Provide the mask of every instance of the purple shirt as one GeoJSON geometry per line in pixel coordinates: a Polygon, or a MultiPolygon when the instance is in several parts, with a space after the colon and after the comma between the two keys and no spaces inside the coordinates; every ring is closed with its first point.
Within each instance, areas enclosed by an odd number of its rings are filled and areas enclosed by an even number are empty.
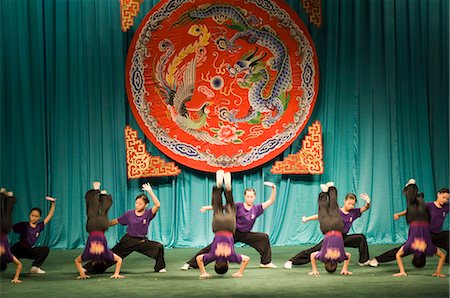
{"type": "Polygon", "coordinates": [[[20,234],[19,240],[24,243],[31,247],[34,245],[38,238],[45,225],[44,222],[39,222],[37,223],[35,228],[32,227],[29,222],[19,222],[12,226],[13,231],[16,233],[20,234]]]}
{"type": "Polygon", "coordinates": [[[127,229],[126,233],[130,236],[135,237],[146,237],[148,230],[149,223],[153,219],[153,215],[151,209],[148,209],[144,211],[143,215],[139,216],[135,215],[135,209],[128,211],[118,218],[118,222],[122,225],[127,225],[127,229]]]}
{"type": "Polygon", "coordinates": [[[323,262],[335,262],[339,263],[348,259],[345,250],[342,235],[339,231],[331,231],[326,233],[319,253],[314,257],[323,262]]]}
{"type": "Polygon", "coordinates": [[[428,211],[430,216],[429,229],[431,233],[440,233],[442,230],[442,228],[445,218],[449,211],[449,204],[447,203],[441,208],[436,207],[436,205],[432,202],[426,202],[426,207],[428,211]]]}
{"type": "Polygon", "coordinates": [[[264,212],[262,205],[263,204],[253,205],[250,209],[250,210],[245,209],[244,204],[243,202],[237,202],[236,204],[235,202],[236,210],[236,229],[240,232],[250,232],[252,229],[256,219],[259,216],[264,212]]]}
{"type": "Polygon", "coordinates": [[[236,254],[234,247],[234,240],[232,232],[227,233],[219,232],[215,236],[213,241],[212,246],[209,252],[203,256],[203,261],[205,266],[210,263],[214,261],[227,261],[237,263],[241,263],[243,257],[239,254],[236,254]],[[222,255],[225,250],[228,250],[227,256],[222,255]]]}
{"type": "Polygon", "coordinates": [[[341,216],[343,220],[344,226],[344,228],[342,232],[343,234],[347,234],[349,231],[352,225],[354,220],[361,216],[360,208],[352,208],[354,209],[350,210],[348,214],[343,213],[341,209],[339,209],[339,213],[341,216]]]}

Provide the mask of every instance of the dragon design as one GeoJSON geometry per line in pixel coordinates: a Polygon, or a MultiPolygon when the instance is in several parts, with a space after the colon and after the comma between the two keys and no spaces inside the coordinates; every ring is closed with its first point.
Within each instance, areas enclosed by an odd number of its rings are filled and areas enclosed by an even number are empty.
{"type": "Polygon", "coordinates": [[[248,98],[250,107],[245,117],[239,118],[235,117],[240,110],[231,110],[228,114],[228,120],[231,122],[245,122],[255,119],[263,113],[268,113],[262,123],[264,127],[270,127],[281,117],[284,112],[284,107],[282,99],[292,87],[292,80],[291,65],[287,49],[281,40],[272,32],[265,28],[259,29],[252,26],[252,18],[246,19],[243,12],[235,7],[227,5],[213,5],[205,5],[190,11],[181,16],[178,22],[183,23],[200,19],[211,18],[218,23],[222,23],[227,19],[231,20],[232,25],[228,27],[238,30],[232,37],[228,39],[224,36],[221,37],[225,44],[226,50],[232,53],[236,52],[238,47],[235,42],[243,38],[252,44],[254,43],[269,50],[273,56],[269,61],[271,70],[276,71],[276,75],[268,92],[266,92],[270,82],[269,73],[265,67],[262,67],[262,63],[257,64],[261,58],[252,61],[255,53],[244,59],[237,61],[233,66],[229,66],[228,69],[230,76],[235,76],[244,73],[244,76],[241,81],[245,84],[249,84],[248,98]]]}

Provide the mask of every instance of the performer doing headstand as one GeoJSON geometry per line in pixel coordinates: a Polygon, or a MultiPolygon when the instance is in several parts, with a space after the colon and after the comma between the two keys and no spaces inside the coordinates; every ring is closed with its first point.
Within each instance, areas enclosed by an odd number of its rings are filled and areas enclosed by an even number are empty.
{"type": "Polygon", "coordinates": [[[318,201],[319,209],[318,214],[321,232],[325,235],[320,251],[317,251],[311,254],[310,259],[311,259],[312,271],[307,274],[312,275],[319,275],[316,264],[316,259],[317,259],[325,263],[325,269],[330,273],[336,272],[337,267],[337,263],[344,261],[344,264],[340,274],[347,275],[353,274],[347,270],[350,260],[350,253],[345,252],[342,234],[344,227],[343,221],[339,213],[339,207],[337,201],[337,190],[334,186],[333,182],[330,182],[325,185],[321,185],[322,192],[319,194],[318,201]]]}
{"type": "Polygon", "coordinates": [[[225,274],[228,270],[228,262],[241,263],[240,270],[232,275],[234,277],[241,277],[249,261],[249,256],[236,254],[234,247],[234,240],[233,235],[236,229],[236,210],[231,189],[231,176],[229,172],[223,174],[223,170],[219,170],[216,175],[218,185],[213,187],[212,196],[212,205],[214,213],[212,223],[212,229],[215,235],[210,251],[208,253],[199,255],[196,258],[198,266],[201,272],[200,279],[206,279],[212,276],[206,272],[205,266],[209,263],[215,261],[215,271],[219,274],[225,274]],[[222,204],[222,194],[224,191],[222,187],[224,178],[226,187],[225,191],[226,205],[222,204]]]}
{"type": "Polygon", "coordinates": [[[441,272],[445,259],[445,254],[431,242],[432,241],[428,223],[429,219],[429,215],[423,198],[423,193],[418,193],[418,188],[414,179],[410,179],[403,189],[403,193],[407,200],[407,208],[406,219],[410,226],[406,243],[399,250],[396,255],[397,262],[400,272],[392,275],[395,276],[406,276],[406,274],[402,260],[402,257],[407,254],[412,253],[413,257],[412,262],[415,267],[421,268],[425,266],[427,256],[437,255],[439,259],[436,271],[432,276],[445,277],[441,272]]]}
{"type": "Polygon", "coordinates": [[[106,239],[104,233],[109,227],[109,222],[107,213],[112,205],[112,199],[111,195],[107,195],[105,191],[99,191],[100,186],[100,182],[93,182],[93,189],[89,190],[85,195],[87,216],[86,230],[90,233],[83,253],[74,260],[79,273],[78,279],[86,279],[91,277],[85,273],[85,269],[82,268],[82,261],[92,261],[94,264],[99,263],[116,262],[116,268],[114,273],[110,278],[123,278],[125,277],[119,274],[122,262],[122,258],[115,254],[110,250],[108,248],[106,239]]]}

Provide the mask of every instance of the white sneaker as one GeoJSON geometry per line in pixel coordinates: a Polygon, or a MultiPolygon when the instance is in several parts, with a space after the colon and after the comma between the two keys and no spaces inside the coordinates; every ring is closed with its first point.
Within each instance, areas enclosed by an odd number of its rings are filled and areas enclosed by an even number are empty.
{"type": "Polygon", "coordinates": [[[224,176],[224,170],[218,170],[216,173],[216,184],[217,188],[222,188],[223,184],[224,176]]]}
{"type": "Polygon", "coordinates": [[[260,264],[260,267],[263,268],[269,268],[273,269],[277,268],[277,266],[271,262],[267,264],[260,264]]]}
{"type": "Polygon", "coordinates": [[[231,191],[232,186],[231,181],[231,176],[230,172],[225,172],[224,175],[224,181],[226,190],[231,191]]]}
{"type": "Polygon", "coordinates": [[[287,269],[292,269],[292,261],[288,261],[284,264],[284,268],[287,269]]]}
{"type": "Polygon", "coordinates": [[[369,266],[372,267],[378,267],[379,265],[378,261],[376,259],[372,259],[371,261],[370,259],[369,266]]]}
{"type": "Polygon", "coordinates": [[[157,272],[161,273],[165,273],[168,271],[164,268],[162,269],[161,269],[157,272]]]}
{"type": "Polygon", "coordinates": [[[30,270],[30,273],[37,274],[45,274],[46,272],[40,268],[35,266],[32,266],[30,270]]]}
{"type": "Polygon", "coordinates": [[[320,184],[320,187],[323,193],[324,191],[324,193],[328,192],[329,187],[325,184],[320,184]]]}
{"type": "Polygon", "coordinates": [[[186,271],[190,269],[190,265],[187,263],[185,263],[181,268],[181,270],[186,271]]]}
{"type": "Polygon", "coordinates": [[[358,263],[360,267],[361,266],[368,266],[370,264],[371,260],[368,260],[368,261],[361,263],[360,262],[358,263]]]}
{"type": "Polygon", "coordinates": [[[415,184],[416,184],[416,183],[415,179],[409,179],[409,180],[405,186],[405,188],[410,185],[415,184]]]}

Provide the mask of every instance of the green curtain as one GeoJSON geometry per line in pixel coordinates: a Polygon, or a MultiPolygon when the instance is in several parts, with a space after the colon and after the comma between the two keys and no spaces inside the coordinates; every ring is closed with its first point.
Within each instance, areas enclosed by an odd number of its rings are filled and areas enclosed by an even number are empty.
{"type": "MultiPolygon", "coordinates": [[[[113,218],[134,207],[134,200],[144,182],[151,182],[161,202],[161,209],[149,228],[149,237],[169,247],[203,246],[212,240],[211,215],[199,212],[200,207],[209,203],[214,176],[181,166],[180,176],[154,179],[127,180],[125,155],[124,128],[127,124],[138,130],[140,138],[145,139],[130,111],[124,88],[124,68],[128,45],[140,21],[157,1],[145,0],[131,30],[123,34],[120,27],[120,0],[2,0],[0,4],[0,62],[0,185],[14,191],[18,198],[13,217],[15,222],[27,220],[30,207],[43,207],[45,216],[49,207],[43,198],[48,194],[58,198],[55,215],[39,241],[54,248],[82,248],[87,237],[84,195],[94,180],[101,180],[103,188],[113,195],[114,204],[108,215],[113,218]]],[[[449,187],[449,59],[449,2],[445,0],[323,0],[322,12],[323,24],[319,30],[310,24],[299,0],[291,0],[287,3],[299,14],[309,29],[318,52],[320,71],[320,88],[316,106],[310,121],[320,120],[323,125],[325,173],[317,176],[274,175],[269,172],[273,162],[232,177],[236,200],[242,201],[243,189],[250,186],[256,188],[258,204],[269,198],[270,191],[262,185],[266,179],[277,184],[277,200],[257,221],[254,230],[267,232],[273,245],[292,245],[319,241],[322,236],[317,222],[301,223],[301,216],[316,214],[319,183],[334,181],[338,188],[341,203],[347,192],[361,193],[366,191],[372,198],[372,208],[354,223],[352,231],[366,234],[369,243],[400,243],[406,239],[407,226],[404,220],[392,221],[392,214],[405,209],[405,201],[401,194],[402,187],[409,178],[415,177],[428,202],[432,201],[439,187],[449,187]]],[[[121,226],[110,228],[107,233],[108,244],[114,245],[126,231],[121,226]]],[[[300,150],[304,132],[277,160],[300,150]]],[[[147,141],[148,150],[153,154],[169,159],[147,141]]],[[[10,234],[12,243],[18,237],[10,234]]]]}

